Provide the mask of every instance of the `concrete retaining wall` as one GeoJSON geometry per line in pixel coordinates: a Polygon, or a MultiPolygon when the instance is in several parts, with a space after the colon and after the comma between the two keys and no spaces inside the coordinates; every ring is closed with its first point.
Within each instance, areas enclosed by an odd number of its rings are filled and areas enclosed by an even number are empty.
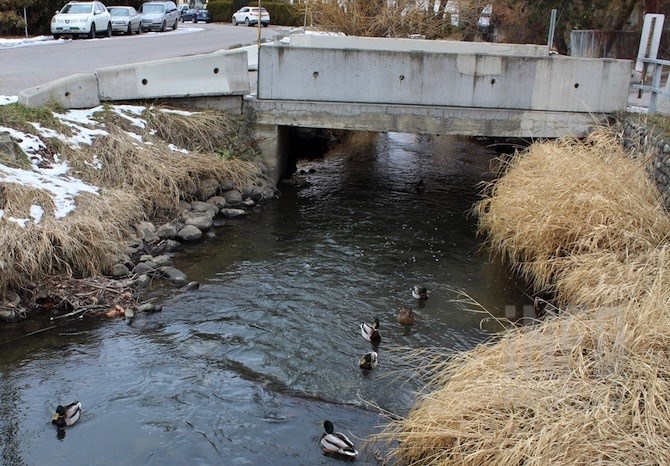
{"type": "Polygon", "coordinates": [[[247,64],[247,50],[242,51],[218,51],[210,54],[102,68],[96,70],[98,80],[100,100],[114,100],[147,99],[154,98],[223,95],[244,95],[250,92],[247,64]]]}
{"type": "Polygon", "coordinates": [[[66,108],[91,108],[100,105],[100,100],[98,94],[98,85],[97,78],[95,73],[86,73],[82,74],[77,74],[49,82],[43,85],[38,86],[21,91],[18,96],[18,102],[23,105],[30,107],[41,107],[53,101],[66,108]]]}
{"type": "Polygon", "coordinates": [[[104,101],[118,101],[155,99],[164,98],[193,98],[238,96],[236,101],[225,106],[241,108],[241,96],[248,94],[250,90],[247,50],[223,50],[214,53],[174,59],[139,63],[98,69],[93,73],[74,75],[21,91],[18,97],[19,103],[31,107],[42,106],[52,101],[66,108],[92,108],[104,101]]]}
{"type": "Polygon", "coordinates": [[[499,55],[453,54],[354,49],[330,49],[294,46],[276,43],[261,45],[259,69],[258,99],[327,101],[384,104],[447,106],[579,112],[612,113],[626,109],[632,66],[632,61],[626,60],[573,58],[555,55],[544,57],[527,57],[499,55]]]}
{"type": "Polygon", "coordinates": [[[320,35],[308,34],[293,34],[288,37],[289,45],[297,47],[326,48],[343,48],[373,50],[402,51],[416,51],[436,53],[455,53],[524,56],[547,56],[549,51],[546,45],[511,44],[501,43],[452,41],[448,40],[431,40],[388,38],[368,38],[352,36],[320,35]]]}

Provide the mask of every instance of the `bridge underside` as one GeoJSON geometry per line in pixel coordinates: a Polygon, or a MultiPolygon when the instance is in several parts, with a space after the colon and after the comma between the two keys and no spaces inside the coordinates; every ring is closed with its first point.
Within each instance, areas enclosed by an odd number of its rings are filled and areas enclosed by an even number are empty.
{"type": "Polygon", "coordinates": [[[579,137],[585,137],[591,128],[598,123],[607,119],[607,115],[596,115],[588,113],[537,111],[506,109],[396,105],[331,102],[311,102],[246,98],[243,105],[256,111],[257,123],[271,125],[352,130],[359,131],[392,132],[515,138],[555,138],[569,135],[579,137]]]}

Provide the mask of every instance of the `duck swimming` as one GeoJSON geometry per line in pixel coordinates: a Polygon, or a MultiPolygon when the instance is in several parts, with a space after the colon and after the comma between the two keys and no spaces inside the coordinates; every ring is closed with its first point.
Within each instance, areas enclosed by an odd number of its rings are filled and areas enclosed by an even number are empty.
{"type": "Polygon", "coordinates": [[[370,370],[376,368],[378,364],[378,354],[374,351],[370,351],[372,352],[367,353],[360,358],[359,363],[359,368],[366,370],[370,370]]]}
{"type": "Polygon", "coordinates": [[[422,301],[424,301],[428,299],[428,291],[426,287],[420,287],[415,285],[412,290],[412,296],[416,299],[422,301]]]}
{"type": "Polygon", "coordinates": [[[325,454],[329,454],[341,457],[344,459],[355,460],[357,457],[358,453],[355,449],[353,443],[343,434],[339,432],[334,432],[334,427],[331,421],[326,420],[323,425],[326,432],[321,436],[320,443],[325,454]]]}
{"type": "Polygon", "coordinates": [[[363,338],[372,343],[377,344],[381,341],[381,337],[378,330],[379,326],[379,319],[375,318],[372,324],[362,323],[360,326],[361,334],[363,338]]]}
{"type": "Polygon", "coordinates": [[[52,419],[52,424],[56,425],[59,428],[67,427],[71,426],[76,423],[79,419],[81,414],[81,403],[77,401],[72,403],[65,406],[59,405],[57,406],[56,411],[52,419]]]}
{"type": "Polygon", "coordinates": [[[400,308],[397,317],[398,323],[405,325],[413,325],[415,322],[415,317],[412,309],[408,308],[400,308]]]}

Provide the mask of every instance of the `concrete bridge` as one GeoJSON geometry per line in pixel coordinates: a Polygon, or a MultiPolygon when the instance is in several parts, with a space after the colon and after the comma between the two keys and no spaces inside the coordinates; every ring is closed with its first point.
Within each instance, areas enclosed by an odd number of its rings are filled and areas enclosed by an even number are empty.
{"type": "Polygon", "coordinates": [[[258,131],[263,136],[265,159],[279,177],[292,128],[299,127],[523,138],[552,138],[567,135],[584,136],[595,123],[626,109],[633,63],[627,60],[575,58],[550,54],[546,46],[332,36],[296,34],[281,41],[263,44],[259,50],[257,80],[250,83],[248,67],[250,61],[246,50],[224,50],[210,54],[167,60],[102,68],[87,74],[76,75],[20,92],[19,102],[31,106],[43,105],[54,100],[66,108],[91,108],[103,102],[165,99],[191,107],[214,107],[236,112],[254,112],[258,131]]]}
{"type": "Polygon", "coordinates": [[[575,58],[549,54],[546,46],[415,40],[313,35],[291,35],[286,43],[279,42],[263,45],[260,50],[257,97],[245,103],[257,112],[261,123],[356,130],[533,138],[569,135],[584,136],[596,120],[626,109],[633,62],[625,60],[575,58]]]}

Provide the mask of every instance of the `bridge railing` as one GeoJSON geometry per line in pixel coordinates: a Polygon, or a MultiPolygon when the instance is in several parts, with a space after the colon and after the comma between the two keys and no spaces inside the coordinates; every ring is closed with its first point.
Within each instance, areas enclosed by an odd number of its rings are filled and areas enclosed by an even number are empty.
{"type": "Polygon", "coordinates": [[[658,111],[659,96],[670,97],[670,79],[667,79],[668,71],[663,69],[667,66],[670,71],[670,61],[650,58],[641,58],[638,60],[645,64],[645,68],[647,73],[651,74],[651,82],[649,85],[643,84],[634,84],[632,87],[642,92],[651,92],[648,110],[648,114],[654,114],[658,111]],[[662,83],[665,75],[665,84],[662,83]]]}

